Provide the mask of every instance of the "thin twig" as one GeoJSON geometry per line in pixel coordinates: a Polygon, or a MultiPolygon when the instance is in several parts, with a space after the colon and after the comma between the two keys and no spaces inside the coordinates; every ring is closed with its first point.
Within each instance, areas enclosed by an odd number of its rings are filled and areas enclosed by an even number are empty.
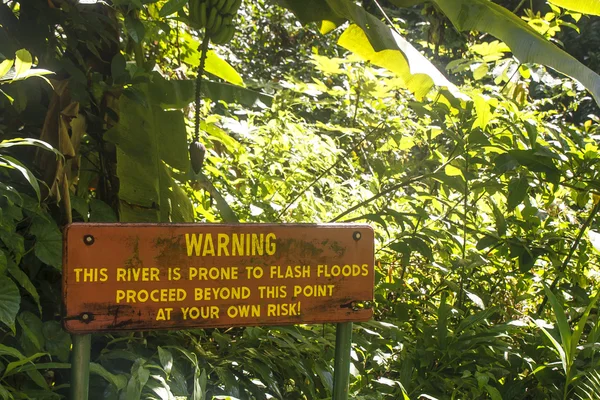
{"type": "Polygon", "coordinates": [[[338,159],[329,167],[318,175],[309,185],[302,189],[286,207],[281,211],[277,217],[278,221],[286,212],[304,193],[318,182],[321,178],[327,174],[340,163],[340,161],[344,160],[348,154],[357,149],[370,135],[379,130],[384,123],[383,121],[380,123],[369,132],[350,149],[344,152],[343,156],[338,157],[338,159]]]}
{"type": "Polygon", "coordinates": [[[389,24],[391,29],[400,36],[402,36],[401,34],[396,28],[392,21],[377,0],[373,0],[373,1],[376,5],[386,20],[389,24]]]}
{"type": "Polygon", "coordinates": [[[340,214],[328,222],[335,222],[354,211],[368,204],[373,201],[378,199],[390,193],[392,193],[403,187],[411,184],[424,178],[432,176],[454,160],[453,157],[446,162],[438,167],[433,172],[416,176],[411,178],[408,178],[401,182],[359,203],[345,211],[340,214]]]}
{"type": "Polygon", "coordinates": [[[199,141],[200,117],[200,106],[201,94],[202,78],[204,71],[208,48],[210,40],[210,37],[206,32],[201,45],[201,55],[200,62],[197,75],[195,89],[195,126],[194,141],[199,141]]]}

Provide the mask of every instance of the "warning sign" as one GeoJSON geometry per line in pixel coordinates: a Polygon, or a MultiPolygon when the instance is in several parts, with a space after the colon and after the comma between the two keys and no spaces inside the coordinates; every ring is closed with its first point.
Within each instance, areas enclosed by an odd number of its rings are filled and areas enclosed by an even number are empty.
{"type": "Polygon", "coordinates": [[[199,224],[74,224],[66,228],[63,274],[63,296],[66,310],[65,327],[73,333],[125,330],[173,329],[363,321],[370,319],[373,311],[364,305],[373,299],[374,268],[374,234],[370,226],[342,224],[300,225],[237,224],[233,225],[199,224]]]}

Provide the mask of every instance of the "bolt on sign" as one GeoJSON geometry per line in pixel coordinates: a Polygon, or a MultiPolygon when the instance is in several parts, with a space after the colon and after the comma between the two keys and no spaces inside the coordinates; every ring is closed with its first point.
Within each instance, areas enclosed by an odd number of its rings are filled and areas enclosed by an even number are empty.
{"type": "Polygon", "coordinates": [[[333,224],[309,225],[244,224],[230,225],[206,224],[82,224],[71,224],[66,230],[64,244],[63,298],[66,314],[64,321],[66,329],[73,333],[126,330],[172,329],[365,321],[373,316],[368,304],[373,298],[374,272],[374,232],[368,225],[333,224]]]}

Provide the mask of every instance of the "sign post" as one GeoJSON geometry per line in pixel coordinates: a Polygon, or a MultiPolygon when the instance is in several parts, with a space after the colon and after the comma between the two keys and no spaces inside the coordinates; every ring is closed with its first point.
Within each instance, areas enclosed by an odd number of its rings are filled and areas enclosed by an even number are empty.
{"type": "Polygon", "coordinates": [[[90,361],[91,339],[91,334],[72,334],[73,346],[73,353],[71,363],[71,388],[70,386],[71,399],[78,399],[87,400],[89,392],[89,379],[90,361]]]}
{"type": "Polygon", "coordinates": [[[352,332],[353,322],[345,322],[336,324],[336,340],[335,347],[334,370],[333,395],[333,400],[348,400],[350,359],[352,338],[352,332]]]}
{"type": "Polygon", "coordinates": [[[347,400],[352,322],[367,321],[372,317],[372,310],[359,305],[373,300],[374,264],[374,232],[368,225],[335,224],[311,225],[243,224],[229,225],[207,224],[72,224],[65,229],[63,283],[64,325],[74,336],[72,394],[78,400],[87,400],[90,342],[89,333],[110,331],[201,328],[267,325],[337,323],[334,390],[334,400],[347,400]]]}

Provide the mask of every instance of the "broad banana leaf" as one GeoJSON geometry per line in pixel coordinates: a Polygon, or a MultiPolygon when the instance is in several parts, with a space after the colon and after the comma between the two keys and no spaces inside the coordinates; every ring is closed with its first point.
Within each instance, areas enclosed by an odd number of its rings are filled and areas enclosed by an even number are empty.
{"type": "MultiPolygon", "coordinates": [[[[545,65],[552,68],[581,82],[592,94],[596,101],[600,105],[600,76],[568,54],[544,38],[517,16],[506,9],[488,0],[433,0],[452,22],[459,31],[470,31],[474,30],[489,33],[501,40],[508,45],[515,56],[523,63],[536,63],[545,65]]],[[[581,0],[576,0],[579,4],[587,2],[581,0]]]]}
{"type": "Polygon", "coordinates": [[[350,25],[339,38],[338,44],[373,64],[387,69],[393,72],[404,81],[404,85],[419,99],[425,96],[434,86],[447,88],[453,96],[465,100],[469,99],[466,95],[462,94],[454,84],[447,80],[443,74],[409,43],[405,39],[393,32],[393,36],[402,51],[394,50],[384,50],[376,52],[362,29],[356,25],[350,25]]]}
{"type": "Polygon", "coordinates": [[[119,179],[120,222],[193,222],[193,211],[191,203],[186,194],[172,178],[168,165],[179,170],[187,170],[189,163],[187,137],[183,114],[179,111],[166,111],[153,102],[146,84],[136,86],[136,95],[122,95],[119,100],[119,123],[105,134],[105,139],[115,144],[117,148],[117,175],[119,179]]]}
{"type": "MultiPolygon", "coordinates": [[[[152,100],[157,104],[166,109],[188,107],[194,100],[194,96],[195,80],[167,80],[156,74],[153,78],[153,82],[149,89],[149,93],[152,100]]],[[[216,101],[222,100],[228,103],[238,103],[246,107],[251,107],[257,104],[261,103],[267,106],[271,106],[273,97],[269,95],[232,84],[209,81],[204,81],[202,87],[203,96],[216,101]]]]}
{"type": "Polygon", "coordinates": [[[563,8],[582,13],[587,14],[591,14],[600,16],[600,0],[550,0],[551,3],[563,8]]]}
{"type": "MultiPolygon", "coordinates": [[[[581,82],[592,94],[600,105],[600,76],[548,41],[518,17],[506,9],[488,0],[431,0],[445,13],[459,31],[467,31],[474,30],[491,34],[506,43],[517,58],[523,63],[538,63],[552,68],[581,82]]],[[[415,65],[424,65],[421,60],[414,60],[415,52],[408,51],[406,47],[396,40],[395,35],[381,21],[350,0],[325,0],[325,2],[311,1],[321,3],[318,7],[310,8],[305,0],[278,0],[279,3],[292,10],[302,22],[325,20],[334,20],[335,16],[353,22],[362,28],[372,46],[373,51],[377,53],[386,50],[402,52],[402,57],[394,57],[402,64],[395,69],[406,71],[405,81],[409,82],[414,71],[411,67],[415,65]]],[[[561,4],[593,13],[599,0],[552,0],[557,4],[561,4]]],[[[435,82],[436,80],[434,69],[427,68],[425,73],[435,82]]],[[[410,5],[418,1],[395,0],[401,5],[410,5]]]]}

